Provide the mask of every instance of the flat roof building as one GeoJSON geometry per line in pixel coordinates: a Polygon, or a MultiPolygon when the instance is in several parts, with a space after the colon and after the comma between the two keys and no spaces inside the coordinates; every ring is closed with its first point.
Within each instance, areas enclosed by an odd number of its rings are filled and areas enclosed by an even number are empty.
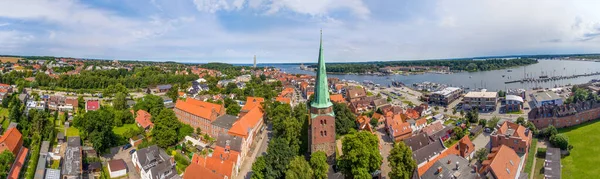
{"type": "Polygon", "coordinates": [[[447,87],[442,90],[433,92],[430,97],[429,100],[431,103],[445,106],[450,104],[451,103],[455,100],[459,98],[462,91],[460,88],[454,87],[447,87]]]}
{"type": "Polygon", "coordinates": [[[550,91],[542,91],[544,92],[539,92],[531,94],[532,99],[537,108],[538,107],[539,107],[547,105],[562,105],[563,103],[563,98],[558,95],[554,92],[550,91]]]}
{"type": "Polygon", "coordinates": [[[479,92],[470,92],[465,95],[463,100],[464,106],[463,104],[463,109],[468,110],[475,108],[476,108],[483,111],[494,111],[496,107],[497,97],[497,92],[490,92],[483,91],[479,92]]]}

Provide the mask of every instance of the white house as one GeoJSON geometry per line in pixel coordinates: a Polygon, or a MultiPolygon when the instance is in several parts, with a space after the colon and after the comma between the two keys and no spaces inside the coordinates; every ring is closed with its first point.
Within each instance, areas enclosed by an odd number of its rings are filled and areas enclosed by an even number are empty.
{"type": "Polygon", "coordinates": [[[138,150],[132,154],[132,162],[134,166],[139,173],[142,179],[180,179],[175,168],[175,160],[165,153],[165,151],[159,148],[155,144],[146,148],[143,148],[138,150]]]}
{"type": "Polygon", "coordinates": [[[124,176],[127,174],[127,170],[126,165],[123,159],[119,159],[117,160],[112,160],[108,162],[108,168],[110,177],[113,178],[124,176]]]}

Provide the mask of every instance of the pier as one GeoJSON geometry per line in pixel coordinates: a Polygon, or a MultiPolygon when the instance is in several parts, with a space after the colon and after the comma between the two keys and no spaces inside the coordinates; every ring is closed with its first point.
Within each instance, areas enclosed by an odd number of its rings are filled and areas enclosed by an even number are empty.
{"type": "Polygon", "coordinates": [[[518,80],[506,81],[505,84],[518,83],[531,83],[546,82],[562,80],[569,79],[577,78],[581,77],[592,76],[600,75],[600,72],[593,72],[595,73],[590,73],[574,75],[564,76],[552,76],[554,77],[541,76],[538,78],[525,78],[518,80]]]}

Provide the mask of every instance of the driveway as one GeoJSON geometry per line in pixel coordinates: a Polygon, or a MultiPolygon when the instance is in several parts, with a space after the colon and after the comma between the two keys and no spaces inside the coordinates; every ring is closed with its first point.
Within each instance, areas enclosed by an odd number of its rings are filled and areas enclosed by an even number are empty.
{"type": "Polygon", "coordinates": [[[111,153],[103,155],[101,158],[104,162],[103,166],[106,166],[106,162],[110,161],[111,160],[123,159],[126,163],[127,164],[127,168],[128,178],[134,179],[138,179],[141,178],[138,172],[135,168],[131,160],[131,155],[130,157],[129,151],[130,151],[136,148],[132,147],[126,150],[121,150],[123,146],[119,146],[110,149],[111,153]]]}
{"type": "Polygon", "coordinates": [[[380,146],[380,151],[381,155],[383,158],[381,169],[383,179],[384,178],[388,178],[388,174],[391,170],[390,166],[389,168],[389,163],[387,159],[391,150],[393,147],[393,142],[391,138],[387,135],[384,128],[380,128],[376,130],[376,134],[379,140],[380,146]]]}
{"type": "Polygon", "coordinates": [[[472,141],[475,146],[475,151],[476,151],[482,148],[490,149],[491,142],[490,141],[490,134],[485,132],[484,132],[479,135],[472,141]]]}

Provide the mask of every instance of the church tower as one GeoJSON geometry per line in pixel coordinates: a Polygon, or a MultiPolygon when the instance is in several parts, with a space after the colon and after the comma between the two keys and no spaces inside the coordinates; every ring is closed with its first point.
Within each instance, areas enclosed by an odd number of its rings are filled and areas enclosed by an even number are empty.
{"type": "Polygon", "coordinates": [[[317,71],[315,91],[313,100],[310,103],[310,127],[309,131],[310,149],[311,153],[319,151],[325,152],[328,158],[328,162],[333,162],[335,158],[335,116],[332,103],[329,96],[329,88],[328,84],[325,64],[323,56],[322,41],[322,30],[321,32],[321,36],[317,71]]]}

